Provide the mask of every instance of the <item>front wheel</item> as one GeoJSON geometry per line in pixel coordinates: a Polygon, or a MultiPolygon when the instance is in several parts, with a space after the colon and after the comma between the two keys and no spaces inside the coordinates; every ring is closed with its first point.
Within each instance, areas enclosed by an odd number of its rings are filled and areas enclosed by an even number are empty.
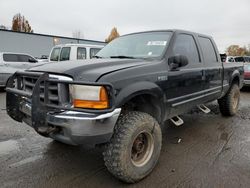
{"type": "Polygon", "coordinates": [[[236,114],[238,110],[240,99],[240,90],[238,85],[237,84],[233,84],[228,92],[225,96],[218,100],[220,110],[222,114],[222,115],[227,116],[232,116],[236,114]]]}
{"type": "Polygon", "coordinates": [[[114,176],[123,181],[129,183],[133,183],[138,181],[142,179],[148,175],[152,171],[156,164],[158,160],[160,154],[161,148],[162,136],[161,129],[158,123],[153,117],[146,113],[140,112],[132,111],[120,117],[116,125],[115,129],[114,134],[109,144],[107,144],[106,149],[103,154],[106,167],[114,176]]]}

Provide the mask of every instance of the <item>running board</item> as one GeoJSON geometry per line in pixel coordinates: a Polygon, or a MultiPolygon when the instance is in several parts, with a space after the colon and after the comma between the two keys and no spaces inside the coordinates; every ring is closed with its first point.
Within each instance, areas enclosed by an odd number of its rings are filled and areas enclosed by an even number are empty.
{"type": "Polygon", "coordinates": [[[183,124],[185,122],[178,116],[176,116],[170,119],[176,126],[179,126],[183,124]]]}
{"type": "Polygon", "coordinates": [[[211,112],[211,110],[203,104],[201,105],[196,106],[203,112],[206,113],[206,114],[211,112]]]}

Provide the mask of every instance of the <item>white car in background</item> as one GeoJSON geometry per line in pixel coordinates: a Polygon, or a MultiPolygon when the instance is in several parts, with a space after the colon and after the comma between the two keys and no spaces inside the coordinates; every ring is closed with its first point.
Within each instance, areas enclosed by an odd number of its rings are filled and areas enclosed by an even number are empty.
{"type": "Polygon", "coordinates": [[[233,56],[227,56],[226,61],[228,63],[236,62],[235,61],[235,57],[233,56]]]}
{"type": "Polygon", "coordinates": [[[2,52],[0,54],[0,87],[5,87],[6,85],[6,83],[10,76],[16,72],[17,71],[22,71],[30,68],[35,66],[44,64],[45,63],[39,62],[32,56],[28,54],[20,53],[2,52]]]}
{"type": "Polygon", "coordinates": [[[230,63],[233,62],[238,62],[243,63],[241,62],[246,63],[250,63],[250,57],[248,56],[228,56],[226,60],[226,62],[230,63]]]}
{"type": "Polygon", "coordinates": [[[104,46],[105,45],[99,45],[81,44],[64,44],[60,45],[56,45],[55,47],[53,47],[50,53],[49,60],[51,62],[65,61],[74,60],[79,60],[90,59],[94,57],[104,46]]]}

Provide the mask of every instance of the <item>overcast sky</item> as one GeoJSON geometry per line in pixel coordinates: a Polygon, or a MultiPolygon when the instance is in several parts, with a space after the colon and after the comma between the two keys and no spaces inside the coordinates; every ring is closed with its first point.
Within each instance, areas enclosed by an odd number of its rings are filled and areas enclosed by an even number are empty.
{"type": "Polygon", "coordinates": [[[157,0],[73,0],[0,0],[0,25],[2,24],[10,27],[13,15],[19,12],[27,18],[36,33],[48,34],[72,37],[72,32],[76,30],[80,30],[86,39],[99,40],[103,41],[109,34],[112,27],[116,26],[121,35],[133,32],[148,30],[163,29],[182,29],[189,30],[206,34],[213,36],[221,52],[228,46],[232,44],[246,45],[250,44],[250,0],[157,0]]]}

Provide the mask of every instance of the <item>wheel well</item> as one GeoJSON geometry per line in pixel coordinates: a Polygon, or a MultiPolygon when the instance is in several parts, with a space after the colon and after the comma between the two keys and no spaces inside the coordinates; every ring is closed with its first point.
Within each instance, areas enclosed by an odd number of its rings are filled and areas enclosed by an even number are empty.
{"type": "Polygon", "coordinates": [[[232,84],[230,85],[237,84],[239,86],[240,81],[238,76],[235,76],[232,81],[232,84]]]}
{"type": "Polygon", "coordinates": [[[161,104],[160,100],[153,96],[149,94],[142,94],[144,95],[139,95],[134,97],[127,102],[122,106],[122,111],[126,113],[126,111],[139,111],[144,112],[149,114],[157,120],[159,124],[162,122],[162,113],[161,104]]]}

